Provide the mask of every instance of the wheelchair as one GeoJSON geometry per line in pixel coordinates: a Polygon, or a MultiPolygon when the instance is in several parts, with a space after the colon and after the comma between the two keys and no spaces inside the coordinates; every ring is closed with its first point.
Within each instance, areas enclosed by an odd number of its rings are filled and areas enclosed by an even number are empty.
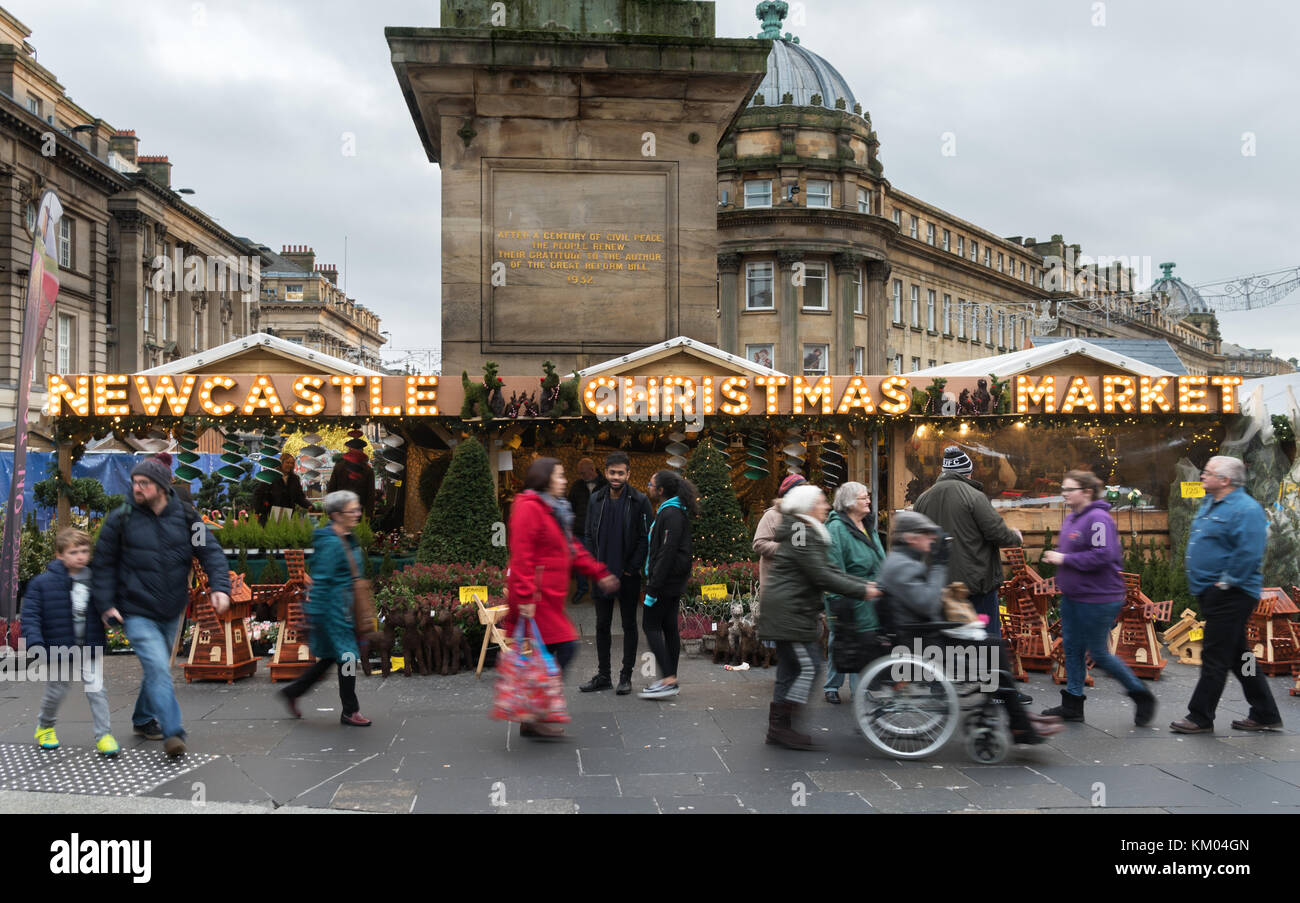
{"type": "MultiPolygon", "coordinates": [[[[884,596],[876,603],[883,627],[882,638],[890,643],[890,651],[870,662],[861,672],[853,700],[854,719],[871,745],[888,756],[903,759],[922,759],[938,753],[959,730],[967,757],[980,764],[995,764],[1003,760],[1013,744],[1004,707],[994,697],[996,685],[991,689],[957,659],[958,667],[952,668],[953,651],[958,652],[987,644],[987,640],[975,637],[970,627],[956,622],[892,624],[884,596]],[[915,654],[918,638],[927,655],[915,654]]],[[[1006,673],[994,669],[984,675],[1001,682],[1006,673]]]]}

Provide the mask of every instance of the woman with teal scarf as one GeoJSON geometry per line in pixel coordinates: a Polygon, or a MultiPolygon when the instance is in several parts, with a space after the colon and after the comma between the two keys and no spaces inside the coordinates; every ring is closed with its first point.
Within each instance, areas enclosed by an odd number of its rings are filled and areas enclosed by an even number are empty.
{"type": "Polygon", "coordinates": [[[657,508],[655,519],[650,528],[646,569],[646,594],[644,600],[643,630],[660,669],[662,678],[640,693],[640,697],[650,699],[667,698],[678,694],[677,669],[680,647],[678,616],[681,598],[686,589],[692,566],[690,518],[698,514],[698,491],[692,483],[673,470],[661,470],[652,476],[648,485],[648,498],[657,508]]]}
{"type": "MultiPolygon", "coordinates": [[[[871,510],[869,487],[857,482],[848,482],[839,487],[834,497],[833,510],[825,524],[831,539],[829,554],[832,564],[850,576],[873,582],[877,579],[885,558],[885,552],[875,531],[868,528],[866,519],[871,510]]],[[[852,598],[855,617],[855,624],[837,624],[831,615],[831,603],[844,597],[829,592],[825,597],[827,618],[832,642],[836,630],[855,630],[862,632],[880,629],[874,601],[859,597],[852,598]]],[[[844,681],[844,674],[837,671],[832,658],[827,665],[827,679],[824,686],[825,698],[828,703],[840,704],[839,691],[844,681]]],[[[850,691],[856,695],[858,674],[853,672],[849,677],[850,691]]]]}

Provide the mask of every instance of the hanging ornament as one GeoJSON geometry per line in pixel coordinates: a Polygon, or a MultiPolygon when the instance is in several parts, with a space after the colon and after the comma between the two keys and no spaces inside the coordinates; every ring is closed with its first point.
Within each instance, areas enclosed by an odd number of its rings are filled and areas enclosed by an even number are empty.
{"type": "Polygon", "coordinates": [[[300,451],[300,455],[304,455],[314,457],[318,457],[325,453],[326,449],[320,444],[322,440],[320,434],[312,433],[303,437],[304,444],[300,451]]]}
{"type": "Polygon", "coordinates": [[[227,481],[239,481],[246,475],[242,465],[245,455],[245,450],[243,445],[227,437],[222,445],[222,453],[220,457],[222,464],[217,473],[227,481]]]}
{"type": "Polygon", "coordinates": [[[176,476],[187,483],[203,475],[195,465],[200,460],[200,456],[197,452],[198,446],[197,439],[193,431],[184,427],[178,427],[176,431],[176,439],[181,450],[178,456],[179,463],[176,469],[176,476]]]}
{"type": "Polygon", "coordinates": [[[770,475],[768,464],[768,447],[765,433],[757,430],[748,434],[746,445],[745,477],[757,481],[765,479],[770,475]]]}
{"type": "Polygon", "coordinates": [[[846,463],[839,444],[831,439],[822,443],[819,456],[819,462],[823,477],[823,484],[828,488],[837,488],[843,483],[846,470],[846,463]]]}
{"type": "Polygon", "coordinates": [[[807,447],[800,432],[792,430],[786,437],[786,444],[782,450],[785,460],[786,471],[790,474],[803,475],[805,463],[807,456],[807,447]]]}
{"type": "Polygon", "coordinates": [[[260,468],[254,476],[256,480],[265,483],[273,483],[282,478],[280,470],[280,462],[279,458],[281,441],[276,434],[269,432],[263,434],[259,444],[256,462],[260,468]]]}

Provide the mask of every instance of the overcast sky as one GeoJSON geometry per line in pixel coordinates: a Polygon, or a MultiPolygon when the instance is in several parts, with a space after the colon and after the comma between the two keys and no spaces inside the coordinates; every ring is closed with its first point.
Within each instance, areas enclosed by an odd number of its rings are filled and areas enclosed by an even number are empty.
{"type": "MultiPolygon", "coordinates": [[[[1300,33],[1300,5],[1288,0],[812,0],[793,4],[785,28],[840,70],[873,120],[887,177],[895,187],[998,234],[1047,237],[1056,232],[1092,255],[1122,255],[1178,263],[1177,273],[1193,285],[1300,265],[1296,225],[1300,201],[1300,125],[1295,35],[1300,33]],[[956,154],[943,154],[945,133],[955,138],[956,154]]],[[[343,266],[347,235],[347,293],[379,313],[396,349],[433,349],[438,341],[440,175],[424,154],[389,60],[384,26],[438,26],[438,3],[431,0],[128,0],[0,0],[33,31],[30,41],[76,103],[120,129],[136,129],[142,154],[169,154],[174,186],[196,189],[191,200],[231,231],[271,246],[306,244],[316,248],[318,261],[343,266]],[[355,135],[355,156],[344,154],[344,132],[355,135]]],[[[1299,291],[1268,310],[1220,314],[1225,340],[1300,356],[1299,291]]],[[[716,5],[719,37],[756,36],[754,0],[721,0],[716,5]]]]}

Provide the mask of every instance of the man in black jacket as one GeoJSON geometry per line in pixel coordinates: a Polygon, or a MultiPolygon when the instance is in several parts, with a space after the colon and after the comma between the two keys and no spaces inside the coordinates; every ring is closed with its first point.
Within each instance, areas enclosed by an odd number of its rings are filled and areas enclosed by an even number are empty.
{"type": "Polygon", "coordinates": [[[171,676],[172,646],[188,603],[191,560],[197,557],[208,577],[211,603],[219,615],[230,608],[230,586],[228,563],[213,532],[208,530],[193,507],[182,503],[171,490],[172,474],[169,455],[141,461],[132,471],[132,502],[111,513],[103,524],[93,555],[92,590],[94,605],[107,619],[120,621],[143,669],[142,684],[132,718],[135,733],[148,739],[165,740],[164,749],[171,758],[186,753],[185,734],[171,676]]]}
{"type": "Polygon", "coordinates": [[[640,600],[641,577],[647,550],[647,536],[652,515],[647,497],[627,484],[631,464],[626,453],[614,451],[605,460],[605,475],[607,482],[592,494],[586,513],[586,533],[584,540],[591,553],[622,581],[617,596],[606,596],[595,589],[594,601],[597,613],[596,640],[598,659],[598,673],[579,689],[583,692],[592,692],[611,688],[611,631],[615,601],[618,603],[623,634],[623,659],[617,691],[619,696],[631,693],[631,674],[636,662],[638,640],[637,611],[640,600]]]}
{"type": "Polygon", "coordinates": [[[300,480],[295,471],[295,459],[293,454],[285,452],[280,455],[279,475],[272,484],[259,481],[254,491],[254,509],[261,525],[265,526],[274,507],[311,509],[311,504],[305,493],[300,480]]]}

